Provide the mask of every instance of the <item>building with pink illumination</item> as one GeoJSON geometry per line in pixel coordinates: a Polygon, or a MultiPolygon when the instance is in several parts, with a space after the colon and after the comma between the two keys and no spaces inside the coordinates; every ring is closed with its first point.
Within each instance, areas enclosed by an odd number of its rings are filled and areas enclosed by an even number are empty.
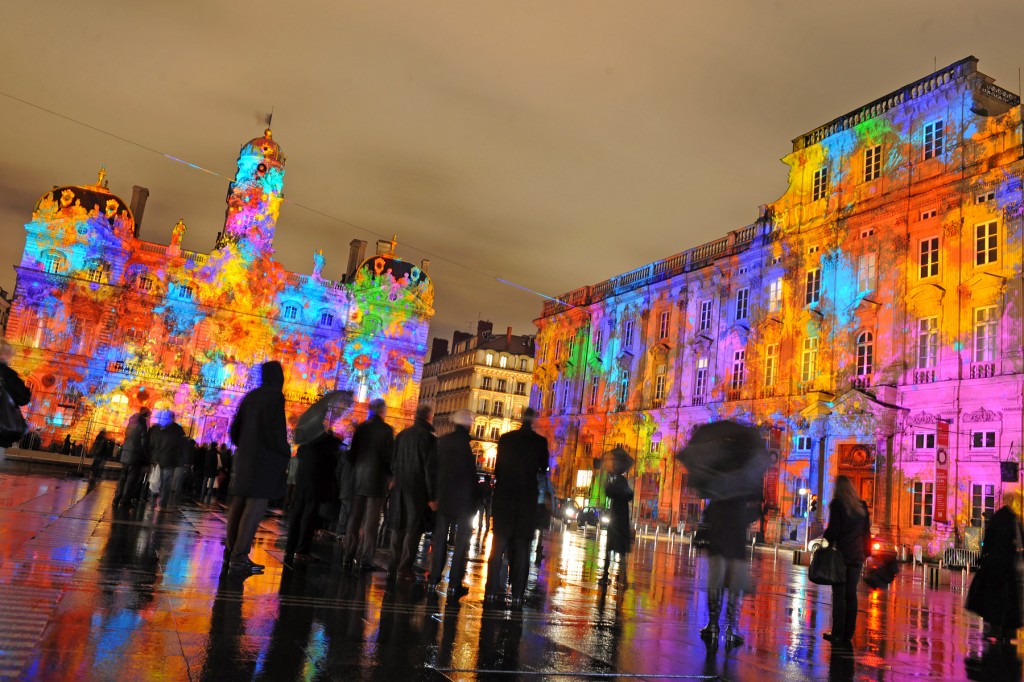
{"type": "Polygon", "coordinates": [[[1021,233],[1024,204],[1022,129],[1020,98],[996,85],[970,56],[797,137],[784,159],[790,184],[782,197],[760,208],[756,221],[716,240],[563,295],[545,305],[539,319],[533,404],[543,412],[539,428],[550,437],[557,488],[563,494],[601,503],[599,457],[619,445],[637,458],[635,514],[640,522],[696,522],[702,505],[686,488],[686,471],[674,458],[696,425],[724,417],[760,425],[775,460],[765,482],[767,539],[801,537],[809,496],[830,500],[835,475],[848,474],[870,505],[875,525],[898,541],[934,553],[981,525],[984,512],[999,506],[1000,491],[1019,488],[1024,390],[1021,233]]]}

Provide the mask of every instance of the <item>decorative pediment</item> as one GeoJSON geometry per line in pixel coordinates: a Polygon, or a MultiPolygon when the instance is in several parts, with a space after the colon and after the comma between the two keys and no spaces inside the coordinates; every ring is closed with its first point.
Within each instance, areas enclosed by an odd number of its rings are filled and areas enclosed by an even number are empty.
{"type": "Polygon", "coordinates": [[[712,342],[711,338],[703,334],[697,334],[689,342],[691,347],[696,351],[700,353],[704,353],[710,349],[712,342]]]}
{"type": "Polygon", "coordinates": [[[960,289],[962,297],[968,300],[985,303],[993,301],[999,294],[1006,281],[1006,277],[990,272],[983,271],[977,273],[961,284],[960,289]]]}
{"type": "Polygon", "coordinates": [[[990,411],[983,407],[979,407],[976,411],[966,413],[962,417],[962,422],[967,423],[997,422],[1002,420],[1002,413],[990,411]]]}
{"type": "Polygon", "coordinates": [[[906,419],[906,424],[917,426],[930,426],[935,424],[939,421],[939,417],[937,415],[923,411],[909,414],[906,419]]]}
{"type": "Polygon", "coordinates": [[[742,343],[746,343],[750,333],[750,329],[747,325],[740,323],[735,323],[728,328],[727,337],[734,337],[742,343]]]}
{"type": "Polygon", "coordinates": [[[865,296],[858,299],[849,309],[852,312],[863,315],[868,314],[874,315],[881,307],[881,303],[880,303],[865,296]]]}
{"type": "Polygon", "coordinates": [[[935,284],[929,283],[923,283],[917,285],[910,290],[906,297],[907,302],[913,305],[919,305],[923,302],[936,301],[941,301],[947,291],[944,288],[935,284]]]}
{"type": "Polygon", "coordinates": [[[657,359],[667,359],[670,351],[674,346],[674,344],[667,340],[661,340],[652,345],[648,352],[653,357],[657,359]]]}

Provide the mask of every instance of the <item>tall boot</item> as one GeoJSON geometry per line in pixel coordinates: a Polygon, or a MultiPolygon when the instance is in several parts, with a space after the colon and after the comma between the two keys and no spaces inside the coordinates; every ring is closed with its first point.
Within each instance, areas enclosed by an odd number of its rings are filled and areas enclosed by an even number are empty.
{"type": "Polygon", "coordinates": [[[719,622],[721,613],[723,593],[724,589],[708,589],[708,603],[709,621],[707,625],[699,631],[702,639],[712,641],[717,641],[720,630],[719,622]]]}
{"type": "Polygon", "coordinates": [[[743,592],[737,591],[729,590],[726,615],[727,623],[727,627],[725,639],[727,646],[738,646],[744,643],[744,639],[740,633],[739,628],[739,621],[742,602],[743,592]]]}

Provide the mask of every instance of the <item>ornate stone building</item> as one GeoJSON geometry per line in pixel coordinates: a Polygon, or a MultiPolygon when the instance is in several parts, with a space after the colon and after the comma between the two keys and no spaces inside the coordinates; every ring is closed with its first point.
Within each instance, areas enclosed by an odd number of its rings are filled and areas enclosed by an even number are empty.
{"type": "Polygon", "coordinates": [[[147,190],[136,187],[131,208],[109,190],[104,169],[95,185],[58,187],[42,195],[26,226],[26,240],[6,336],[18,352],[13,364],[34,390],[27,412],[31,425],[46,436],[87,439],[101,428],[120,435],[128,416],[142,405],[174,409],[187,431],[200,441],[223,441],[239,398],[258,381],[258,364],[269,359],[279,359],[285,367],[287,407],[291,422],[325,390],[351,389],[358,398],[357,414],[371,397],[385,397],[396,425],[410,423],[418,396],[429,321],[433,314],[433,287],[425,269],[397,258],[394,242],[378,242],[377,254],[364,260],[365,242],[353,241],[348,270],[335,279],[327,277],[323,255],[317,251],[310,276],[289,272],[273,259],[275,230],[282,197],[286,158],[270,130],[241,147],[236,177],[229,187],[224,228],[210,254],[183,250],[184,221],[176,223],[166,246],[138,238],[147,190]]]}
{"type": "Polygon", "coordinates": [[[532,385],[534,337],[525,335],[513,335],[511,326],[504,335],[493,335],[491,322],[480,321],[475,335],[455,331],[450,353],[445,339],[434,339],[430,361],[423,368],[422,400],[435,408],[435,427],[440,436],[452,431],[451,414],[457,409],[469,409],[475,416],[471,443],[477,458],[478,467],[488,471],[493,470],[498,437],[521,426],[522,411],[528,406],[532,385]]]}
{"type": "Polygon", "coordinates": [[[711,242],[591,286],[584,286],[546,304],[538,323],[538,364],[533,401],[543,412],[542,427],[552,439],[560,492],[600,502],[600,476],[595,474],[600,454],[620,444],[635,455],[638,518],[674,523],[697,520],[701,505],[685,488],[686,472],[673,456],[696,426],[723,417],[760,425],[776,460],[765,482],[768,538],[798,534],[809,494],[828,501],[836,474],[848,474],[871,505],[874,522],[902,542],[935,552],[965,529],[980,526],[983,513],[998,505],[1000,490],[1018,485],[1012,464],[1021,460],[1024,377],[1022,350],[1022,132],[1020,99],[977,70],[977,60],[971,56],[795,138],[786,163],[790,186],[781,198],[761,208],[757,221],[711,242]]]}

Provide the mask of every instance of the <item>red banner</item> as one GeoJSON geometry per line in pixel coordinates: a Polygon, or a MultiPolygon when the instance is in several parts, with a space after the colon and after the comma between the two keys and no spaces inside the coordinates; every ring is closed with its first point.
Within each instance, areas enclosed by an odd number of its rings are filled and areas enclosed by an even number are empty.
{"type": "Polygon", "coordinates": [[[936,425],[936,452],[933,521],[937,523],[949,523],[947,510],[948,506],[949,472],[949,422],[939,421],[936,425]]]}
{"type": "Polygon", "coordinates": [[[777,509],[779,505],[779,497],[778,493],[780,473],[778,466],[772,466],[767,470],[764,481],[764,503],[767,508],[777,509]]]}

